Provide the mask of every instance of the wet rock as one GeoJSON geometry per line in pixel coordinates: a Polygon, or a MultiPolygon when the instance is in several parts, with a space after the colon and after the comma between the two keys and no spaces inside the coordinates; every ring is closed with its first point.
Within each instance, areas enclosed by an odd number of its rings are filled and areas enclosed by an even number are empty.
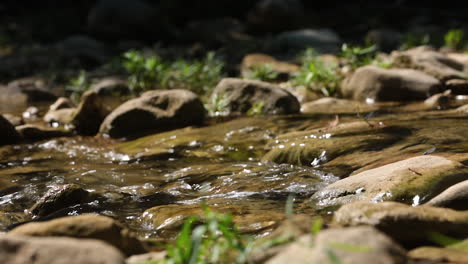
{"type": "Polygon", "coordinates": [[[58,137],[63,137],[70,136],[73,134],[72,133],[61,128],[45,127],[41,125],[29,124],[24,124],[26,125],[17,126],[16,129],[18,133],[24,140],[31,141],[35,141],[48,139],[58,137]]]}
{"type": "Polygon", "coordinates": [[[269,264],[295,263],[300,264],[306,260],[312,263],[335,263],[330,256],[332,254],[343,263],[356,263],[371,264],[375,263],[396,264],[403,264],[407,263],[406,251],[384,234],[372,227],[353,227],[351,228],[338,228],[325,230],[321,232],[314,238],[308,234],[302,237],[296,242],[290,245],[276,256],[265,263],[269,264]]]}
{"type": "MultiPolygon", "coordinates": [[[[0,211],[0,226],[1,230],[5,230],[11,225],[12,225],[16,223],[23,222],[28,218],[26,214],[22,213],[8,212],[4,212],[0,211]]],[[[1,238],[1,233],[0,236],[1,238]]]]}
{"type": "Polygon", "coordinates": [[[78,106],[74,114],[71,122],[80,134],[89,135],[95,135],[99,130],[100,125],[105,118],[110,113],[127,99],[125,95],[128,95],[130,90],[127,83],[122,80],[110,78],[102,80],[90,88],[92,89],[84,93],[78,106]]]}
{"type": "Polygon", "coordinates": [[[129,231],[116,221],[108,217],[91,214],[83,214],[83,215],[58,218],[53,220],[42,222],[33,222],[22,225],[13,229],[9,234],[16,235],[43,237],[60,237],[62,236],[78,238],[96,239],[104,241],[116,247],[126,254],[130,255],[142,253],[145,251],[141,242],[129,231]]]}
{"type": "Polygon", "coordinates": [[[457,210],[468,210],[468,181],[464,181],[451,186],[441,193],[424,204],[431,206],[449,208],[457,210]]]}
{"type": "Polygon", "coordinates": [[[17,126],[24,124],[24,122],[22,118],[21,117],[10,114],[3,114],[3,117],[7,120],[14,126],[16,127],[17,126]]]}
{"type": "MultiPolygon", "coordinates": [[[[179,204],[175,205],[165,205],[153,207],[145,211],[142,215],[141,219],[145,227],[150,227],[154,230],[160,230],[166,232],[178,233],[184,222],[189,216],[196,216],[202,218],[205,214],[205,209],[197,205],[184,205],[179,204]]],[[[220,213],[228,213],[233,215],[233,223],[237,226],[239,231],[245,233],[254,233],[273,229],[286,218],[285,214],[273,211],[259,209],[255,210],[240,209],[240,207],[229,205],[221,205],[223,206],[211,207],[210,209],[215,212],[220,213]]]]}
{"type": "Polygon", "coordinates": [[[426,109],[445,109],[449,107],[453,98],[451,94],[451,90],[446,90],[445,92],[436,94],[433,95],[424,101],[424,106],[425,104],[426,109]]]}
{"type": "Polygon", "coordinates": [[[122,39],[135,39],[148,38],[148,34],[152,35],[157,32],[156,17],[156,10],[152,5],[144,1],[138,0],[134,1],[124,0],[101,0],[97,2],[88,15],[88,20],[87,22],[89,30],[101,38],[122,39]]]}
{"type": "Polygon", "coordinates": [[[320,53],[336,53],[340,51],[340,47],[341,41],[339,36],[334,32],[328,29],[321,29],[317,30],[311,29],[301,29],[303,30],[290,31],[282,33],[275,37],[269,45],[269,48],[272,52],[282,54],[296,54],[300,52],[309,47],[320,53]]]}
{"type": "MultiPolygon", "coordinates": [[[[468,80],[454,79],[450,80],[445,83],[446,90],[447,89],[451,90],[452,94],[457,95],[468,95],[468,80]]],[[[468,70],[468,65],[467,68],[468,70]]]]}
{"type": "Polygon", "coordinates": [[[456,109],[457,112],[462,114],[466,114],[464,115],[468,114],[468,104],[467,104],[465,105],[464,105],[456,109]]]}
{"type": "Polygon", "coordinates": [[[139,98],[133,99],[121,105],[112,112],[103,122],[100,128],[100,133],[107,134],[113,138],[117,138],[140,135],[150,132],[158,131],[160,132],[192,125],[198,125],[203,122],[205,114],[204,106],[196,94],[187,90],[173,89],[175,90],[158,90],[145,92],[139,98]]]}
{"type": "Polygon", "coordinates": [[[350,204],[344,205],[336,212],[333,219],[334,223],[343,226],[350,226],[371,225],[382,231],[397,241],[407,246],[430,244],[434,243],[434,237],[441,234],[455,238],[465,238],[468,234],[468,211],[457,211],[450,209],[427,206],[416,206],[416,207],[394,202],[375,203],[371,202],[355,202],[350,204]]]}
{"type": "Polygon", "coordinates": [[[360,100],[385,101],[402,101],[426,99],[430,95],[434,94],[441,90],[441,85],[438,80],[425,73],[410,69],[384,69],[373,66],[365,66],[355,70],[357,71],[344,81],[341,88],[341,92],[345,97],[360,100]]]}
{"type": "Polygon", "coordinates": [[[55,186],[48,190],[28,211],[37,216],[45,216],[64,208],[78,204],[90,202],[94,200],[97,196],[83,189],[77,185],[73,184],[68,184],[64,185],[55,186]]]}
{"type": "Polygon", "coordinates": [[[76,264],[88,263],[91,264],[125,264],[124,256],[115,248],[107,244],[100,241],[88,239],[60,238],[38,238],[23,236],[15,236],[7,235],[5,236],[0,236],[0,262],[12,264],[26,264],[30,263],[41,264],[57,264],[61,263],[76,264]]]}
{"type": "Polygon", "coordinates": [[[403,37],[401,33],[397,31],[390,29],[373,29],[367,33],[365,39],[366,43],[373,43],[380,50],[384,52],[389,52],[393,50],[398,49],[401,43],[403,37]]]}
{"type": "Polygon", "coordinates": [[[420,70],[444,82],[453,79],[462,79],[468,77],[464,71],[465,66],[460,62],[449,57],[442,53],[438,52],[427,46],[421,46],[405,51],[394,51],[391,55],[394,66],[398,67],[415,69],[420,70]]]}
{"type": "Polygon", "coordinates": [[[224,97],[229,102],[228,107],[228,111],[231,113],[246,113],[255,106],[262,105],[260,112],[267,114],[290,114],[299,112],[300,105],[295,96],[294,96],[284,89],[276,85],[265,82],[250,80],[246,80],[234,78],[224,78],[215,88],[212,96],[224,97]]]}
{"type": "Polygon", "coordinates": [[[68,98],[64,97],[59,97],[54,103],[49,106],[49,111],[56,111],[62,109],[72,108],[75,106],[72,101],[68,98]]]}
{"type": "Polygon", "coordinates": [[[75,35],[67,38],[57,43],[55,47],[61,60],[67,61],[68,64],[87,65],[96,65],[104,63],[111,57],[105,45],[96,40],[84,35],[75,35]]]}
{"type": "Polygon", "coordinates": [[[318,202],[318,206],[331,206],[350,203],[359,200],[379,202],[387,200],[400,201],[406,203],[412,203],[416,205],[435,196],[449,186],[461,181],[466,178],[467,168],[463,164],[438,156],[426,155],[424,156],[418,156],[389,164],[373,169],[367,170],[338,181],[328,186],[314,194],[312,199],[318,202]]]}
{"type": "Polygon", "coordinates": [[[301,112],[307,114],[317,113],[344,114],[350,114],[357,113],[370,112],[374,111],[378,109],[375,105],[371,105],[356,101],[341,99],[330,97],[325,97],[320,99],[302,104],[301,108],[301,112]]]}
{"type": "Polygon", "coordinates": [[[147,253],[138,255],[134,255],[126,259],[126,264],[138,264],[151,262],[155,262],[162,261],[166,256],[167,255],[166,252],[149,252],[151,253],[147,253]]]}
{"type": "Polygon", "coordinates": [[[13,125],[2,115],[0,115],[0,145],[13,144],[17,142],[20,138],[20,136],[13,125]]]}
{"type": "Polygon", "coordinates": [[[265,54],[249,54],[244,57],[241,64],[241,75],[245,78],[249,78],[258,67],[268,67],[271,72],[277,74],[277,79],[282,80],[286,80],[294,73],[299,72],[299,66],[290,63],[282,62],[277,60],[273,57],[265,54]]]}
{"type": "Polygon", "coordinates": [[[411,259],[421,261],[427,261],[427,263],[466,263],[467,257],[467,250],[462,250],[451,248],[424,247],[420,247],[409,251],[408,255],[411,259]]]}
{"type": "Polygon", "coordinates": [[[300,23],[304,17],[304,8],[300,0],[260,0],[248,14],[247,19],[249,29],[253,31],[268,31],[266,32],[276,31],[275,32],[293,29],[299,26],[300,23]]]}
{"type": "Polygon", "coordinates": [[[43,119],[46,123],[51,124],[57,123],[63,125],[69,124],[72,122],[74,115],[76,111],[76,108],[65,108],[61,109],[55,110],[50,110],[44,115],[43,119]]]}
{"type": "Polygon", "coordinates": [[[386,126],[378,123],[374,124],[364,122],[338,123],[336,118],[323,128],[287,133],[276,137],[268,146],[271,150],[261,159],[265,161],[272,161],[278,163],[284,163],[302,165],[317,166],[325,164],[338,157],[348,154],[379,150],[398,141],[402,138],[408,135],[408,131],[399,127],[386,126]]]}

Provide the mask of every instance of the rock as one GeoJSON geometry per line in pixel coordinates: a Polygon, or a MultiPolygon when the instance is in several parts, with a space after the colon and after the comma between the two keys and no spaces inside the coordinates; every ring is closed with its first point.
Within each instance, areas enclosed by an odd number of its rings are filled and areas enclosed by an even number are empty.
{"type": "Polygon", "coordinates": [[[145,1],[139,0],[99,0],[89,13],[87,22],[89,30],[101,38],[120,39],[135,39],[148,38],[148,35],[152,37],[157,31],[156,11],[154,7],[145,1]]]}
{"type": "Polygon", "coordinates": [[[130,257],[126,259],[126,264],[134,264],[151,263],[161,261],[166,257],[167,253],[163,251],[164,252],[153,252],[137,255],[130,256],[130,257]]]}
{"type": "Polygon", "coordinates": [[[277,137],[268,144],[270,151],[263,156],[262,161],[272,161],[278,163],[284,163],[311,166],[317,166],[325,164],[341,156],[351,153],[357,153],[375,150],[381,150],[381,146],[385,146],[390,145],[395,142],[408,135],[409,131],[400,127],[385,126],[380,124],[370,125],[364,122],[339,123],[335,116],[335,120],[331,121],[328,126],[315,129],[287,133],[277,137]]]}
{"type": "Polygon", "coordinates": [[[467,104],[465,105],[464,105],[456,109],[457,112],[462,114],[466,114],[464,115],[468,114],[468,104],[467,104]]]}
{"type": "Polygon", "coordinates": [[[42,222],[33,222],[25,224],[15,228],[8,233],[16,236],[17,235],[43,237],[54,236],[64,236],[78,238],[98,239],[106,242],[116,247],[126,254],[129,255],[144,253],[144,249],[142,243],[129,231],[120,224],[111,218],[92,214],[84,214],[77,216],[71,216],[59,218],[53,220],[42,222]]]}
{"type": "MultiPolygon", "coordinates": [[[[454,79],[450,80],[445,83],[446,90],[447,89],[451,90],[452,94],[457,95],[468,95],[468,80],[454,79]]],[[[467,68],[468,70],[468,65],[467,68]]]]}
{"type": "Polygon", "coordinates": [[[7,264],[59,264],[63,263],[72,264],[80,264],[84,263],[93,264],[125,264],[124,256],[115,248],[107,244],[100,241],[88,239],[60,238],[39,238],[20,236],[2,235],[0,238],[0,262],[7,264]]]}
{"type": "Polygon", "coordinates": [[[21,117],[10,114],[3,114],[3,117],[7,120],[14,126],[16,127],[17,126],[24,124],[24,120],[21,117]]]}
{"type": "Polygon", "coordinates": [[[456,184],[451,186],[435,197],[428,201],[425,205],[428,205],[436,207],[440,207],[449,208],[457,210],[468,210],[468,180],[456,184]]]}
{"type": "Polygon", "coordinates": [[[108,135],[113,138],[119,138],[144,134],[149,132],[160,131],[158,132],[194,125],[199,125],[203,122],[205,114],[204,106],[196,94],[187,90],[173,89],[175,90],[157,90],[145,92],[138,98],[133,99],[121,105],[112,112],[103,122],[100,128],[100,133],[108,135]]]}
{"type": "Polygon", "coordinates": [[[74,115],[76,111],[76,108],[65,108],[61,109],[55,110],[50,110],[44,115],[43,119],[46,123],[51,124],[57,123],[63,125],[69,124],[72,122],[74,115]]]}
{"type": "Polygon", "coordinates": [[[336,98],[332,97],[325,97],[320,99],[302,104],[301,108],[301,112],[307,114],[317,113],[340,114],[350,114],[376,111],[378,109],[376,106],[363,103],[362,102],[336,98]]]}
{"type": "Polygon", "coordinates": [[[425,46],[421,46],[405,51],[396,51],[392,52],[391,56],[395,67],[410,68],[420,70],[444,82],[453,79],[462,79],[467,77],[466,73],[464,73],[465,67],[462,63],[432,49],[432,48],[425,46]]]}
{"type": "Polygon", "coordinates": [[[385,202],[381,203],[365,202],[354,202],[354,203],[343,205],[340,209],[336,211],[333,220],[334,224],[345,226],[350,226],[371,225],[382,231],[397,241],[408,246],[430,244],[434,243],[434,236],[441,234],[455,238],[465,238],[468,234],[468,211],[457,211],[450,209],[427,206],[411,206],[395,202],[385,202]]]}
{"type": "Polygon", "coordinates": [[[35,141],[53,138],[56,137],[65,137],[70,136],[73,134],[72,133],[63,129],[59,128],[45,127],[41,125],[29,124],[24,124],[26,125],[17,126],[16,129],[19,135],[24,139],[30,141],[35,141]]]}
{"type": "Polygon", "coordinates": [[[224,97],[229,103],[227,107],[230,113],[246,113],[251,109],[259,105],[262,105],[261,112],[267,114],[291,114],[299,112],[300,104],[294,96],[284,89],[276,85],[265,82],[250,80],[246,80],[234,78],[225,78],[217,85],[213,92],[212,96],[224,97]]]}
{"type": "Polygon", "coordinates": [[[302,237],[296,242],[290,245],[276,256],[265,263],[268,264],[281,264],[285,263],[296,264],[302,264],[306,260],[311,263],[336,263],[335,258],[341,263],[353,263],[372,264],[376,263],[387,264],[403,264],[407,263],[406,251],[384,234],[372,227],[353,227],[351,228],[338,228],[325,230],[321,232],[314,238],[310,235],[306,235],[302,237]]]}
{"type": "Polygon", "coordinates": [[[19,94],[24,95],[26,99],[26,103],[30,103],[46,101],[54,101],[57,97],[56,95],[49,91],[46,81],[40,78],[30,77],[32,78],[24,78],[13,81],[8,84],[6,93],[8,93],[8,96],[19,96],[19,94]]]}
{"type": "Polygon", "coordinates": [[[253,9],[248,13],[247,18],[248,26],[251,31],[270,32],[275,32],[294,29],[298,27],[304,18],[304,8],[300,0],[262,0],[257,2],[253,9]]]}
{"type": "Polygon", "coordinates": [[[319,53],[336,53],[340,51],[341,40],[336,33],[328,29],[321,29],[317,30],[311,29],[303,29],[300,30],[284,32],[275,37],[269,45],[269,48],[272,52],[280,54],[296,54],[309,47],[310,47],[319,53]]]}
{"type": "Polygon", "coordinates": [[[105,45],[96,40],[84,35],[73,35],[57,43],[55,47],[61,60],[67,61],[69,63],[75,63],[78,65],[96,65],[105,63],[109,59],[111,55],[105,45]]]}
{"type": "Polygon", "coordinates": [[[429,109],[444,109],[448,108],[453,100],[453,96],[451,94],[451,90],[446,90],[446,91],[442,93],[438,93],[433,95],[424,101],[424,105],[429,109]]]}
{"type": "Polygon", "coordinates": [[[82,95],[81,100],[72,118],[71,122],[79,133],[85,135],[95,135],[99,130],[101,124],[105,118],[109,114],[126,100],[130,90],[127,83],[122,80],[111,78],[107,79],[104,79],[92,86],[90,90],[86,92],[82,95]]]}
{"type": "Polygon", "coordinates": [[[62,185],[55,186],[48,190],[28,211],[37,216],[45,216],[64,208],[78,204],[90,202],[94,200],[97,196],[92,194],[75,184],[68,184],[62,185]]]}
{"type": "Polygon", "coordinates": [[[384,69],[373,66],[365,66],[355,70],[357,71],[344,81],[341,88],[341,92],[344,97],[351,98],[358,100],[385,101],[399,101],[418,100],[425,99],[429,96],[436,93],[441,90],[441,85],[439,81],[425,73],[410,69],[384,69]]]}
{"type": "Polygon", "coordinates": [[[20,138],[20,136],[13,125],[5,118],[1,114],[0,117],[0,145],[13,144],[17,142],[20,138]]]}
{"type": "Polygon", "coordinates": [[[465,71],[468,70],[468,55],[465,53],[449,53],[445,55],[449,57],[449,58],[454,60],[464,65],[465,67],[465,71]]]}
{"type": "Polygon", "coordinates": [[[350,203],[359,200],[378,202],[388,200],[399,201],[416,205],[433,197],[451,185],[461,181],[466,178],[467,168],[462,164],[442,157],[429,155],[424,155],[411,158],[389,164],[376,168],[364,171],[336,182],[315,193],[312,197],[313,201],[318,201],[318,206],[331,206],[350,203]]]}
{"type": "Polygon", "coordinates": [[[290,63],[284,62],[279,61],[272,57],[265,54],[257,54],[250,54],[245,56],[242,61],[241,66],[241,74],[244,78],[248,78],[252,76],[252,72],[258,67],[268,67],[274,73],[278,75],[276,79],[282,80],[286,80],[293,74],[299,71],[299,66],[290,63]]]}
{"type": "Polygon", "coordinates": [[[390,52],[399,48],[403,37],[401,33],[397,31],[390,29],[373,29],[366,34],[365,41],[367,43],[371,43],[376,45],[377,49],[386,52],[390,52]]]}
{"type": "Polygon", "coordinates": [[[422,261],[423,260],[428,262],[426,263],[466,263],[467,257],[467,250],[461,250],[450,248],[425,247],[420,247],[409,251],[408,255],[411,259],[416,260],[422,261]]]}
{"type": "Polygon", "coordinates": [[[64,97],[59,97],[54,103],[49,106],[49,111],[57,111],[57,110],[73,108],[74,106],[73,102],[68,98],[64,97]]]}

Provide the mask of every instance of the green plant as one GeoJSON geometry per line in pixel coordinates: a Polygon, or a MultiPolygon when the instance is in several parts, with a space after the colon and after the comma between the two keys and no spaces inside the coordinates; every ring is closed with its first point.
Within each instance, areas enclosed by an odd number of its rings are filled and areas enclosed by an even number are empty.
{"type": "Polygon", "coordinates": [[[249,79],[264,81],[272,81],[277,79],[278,77],[278,73],[274,71],[273,72],[273,68],[271,64],[266,64],[262,65],[256,65],[252,67],[251,66],[250,72],[246,77],[249,79]]]}
{"type": "Polygon", "coordinates": [[[80,99],[82,94],[90,88],[91,82],[86,71],[82,70],[81,70],[77,77],[73,78],[69,82],[65,87],[65,91],[70,97],[74,102],[78,102],[80,99]]]}
{"type": "Polygon", "coordinates": [[[247,115],[250,116],[257,116],[262,114],[263,113],[264,103],[262,102],[260,102],[253,105],[252,106],[247,112],[247,115]]]}
{"type": "Polygon", "coordinates": [[[369,46],[365,47],[357,46],[352,46],[347,44],[343,44],[341,50],[340,57],[342,57],[351,68],[354,69],[362,66],[367,65],[372,63],[374,59],[376,51],[376,46],[374,45],[369,46]]]}
{"type": "Polygon", "coordinates": [[[336,64],[324,62],[317,57],[312,58],[307,58],[305,62],[298,73],[294,75],[292,82],[296,85],[305,87],[313,91],[320,92],[326,96],[330,96],[334,94],[340,83],[342,78],[338,72],[339,68],[336,64]]]}
{"type": "Polygon", "coordinates": [[[444,46],[455,49],[457,49],[461,48],[463,43],[464,37],[464,31],[460,29],[451,29],[453,30],[449,30],[444,36],[444,46]]]}
{"type": "Polygon", "coordinates": [[[246,263],[246,255],[249,249],[249,245],[236,229],[233,223],[230,215],[216,213],[206,208],[204,217],[191,217],[185,221],[184,225],[173,246],[169,246],[167,250],[167,257],[163,260],[155,263],[174,264],[203,264],[226,263],[246,263]],[[196,225],[198,222],[203,224],[196,225]]]}
{"type": "Polygon", "coordinates": [[[428,34],[420,34],[408,33],[404,35],[402,39],[402,43],[400,47],[400,50],[405,50],[413,48],[418,46],[425,45],[429,44],[431,39],[430,35],[428,34]]]}
{"type": "Polygon", "coordinates": [[[222,77],[224,65],[222,61],[218,60],[213,52],[209,52],[203,60],[188,61],[180,59],[171,63],[163,61],[159,56],[150,56],[146,57],[140,52],[132,50],[123,55],[123,66],[129,74],[129,83],[134,93],[139,93],[143,91],[154,89],[187,89],[192,91],[201,95],[210,93],[214,86],[222,77]]]}
{"type": "Polygon", "coordinates": [[[230,112],[228,107],[230,103],[230,101],[226,95],[224,94],[213,94],[210,98],[210,102],[207,104],[205,104],[205,108],[207,109],[209,115],[212,116],[225,116],[229,115],[229,111],[230,112]]]}

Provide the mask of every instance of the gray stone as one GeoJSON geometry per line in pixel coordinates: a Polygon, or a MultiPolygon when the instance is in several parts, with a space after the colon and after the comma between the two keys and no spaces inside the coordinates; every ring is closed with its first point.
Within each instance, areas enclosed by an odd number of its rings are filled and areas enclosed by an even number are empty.
{"type": "Polygon", "coordinates": [[[267,114],[291,114],[299,112],[300,105],[295,96],[294,96],[286,90],[276,85],[265,82],[250,80],[246,80],[234,78],[225,78],[217,85],[213,92],[212,96],[224,98],[229,102],[227,110],[231,113],[246,113],[251,109],[257,105],[262,105],[261,112],[267,114]]]}
{"type": "Polygon", "coordinates": [[[411,69],[384,69],[373,66],[365,66],[355,70],[357,71],[344,81],[341,88],[341,92],[344,97],[351,98],[358,100],[385,101],[397,101],[422,100],[440,91],[442,87],[441,83],[433,77],[427,74],[411,69]]]}
{"type": "Polygon", "coordinates": [[[0,235],[0,263],[9,264],[61,264],[65,263],[70,264],[125,264],[124,256],[115,248],[107,244],[97,240],[85,239],[63,238],[38,238],[22,236],[0,235]]]}

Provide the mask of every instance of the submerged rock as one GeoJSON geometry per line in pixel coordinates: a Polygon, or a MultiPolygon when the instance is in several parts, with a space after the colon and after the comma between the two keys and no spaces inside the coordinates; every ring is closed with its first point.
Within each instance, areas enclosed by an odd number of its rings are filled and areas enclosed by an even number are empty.
{"type": "Polygon", "coordinates": [[[374,203],[370,202],[356,202],[342,206],[336,213],[333,219],[334,223],[343,226],[350,226],[371,225],[382,231],[400,243],[410,246],[433,243],[437,236],[443,235],[455,238],[464,238],[468,236],[468,211],[457,211],[450,209],[427,206],[417,206],[415,207],[399,203],[393,202],[374,203]]]}
{"type": "Polygon", "coordinates": [[[299,113],[300,105],[295,96],[294,96],[286,90],[276,85],[265,82],[250,80],[246,80],[235,78],[225,78],[217,85],[213,92],[212,96],[216,96],[219,98],[223,98],[229,102],[227,108],[230,113],[246,113],[251,109],[258,107],[261,108],[259,112],[266,114],[288,114],[299,113]]]}
{"type": "Polygon", "coordinates": [[[74,205],[93,201],[97,196],[92,194],[89,192],[74,184],[67,184],[63,185],[55,186],[48,190],[29,210],[33,214],[37,216],[45,216],[50,214],[61,209],[74,205]]]}
{"type": "Polygon", "coordinates": [[[139,98],[133,99],[121,105],[112,112],[103,122],[100,128],[100,133],[108,135],[113,138],[119,138],[138,135],[156,131],[160,132],[192,125],[199,125],[203,122],[205,114],[204,106],[196,94],[187,90],[173,89],[175,90],[156,90],[143,93],[139,98]]]}
{"type": "Polygon", "coordinates": [[[346,97],[358,100],[385,101],[397,101],[420,100],[426,99],[427,97],[440,91],[442,87],[441,83],[433,77],[422,72],[411,69],[384,69],[373,66],[366,66],[358,68],[354,74],[343,82],[341,89],[341,93],[346,97]]]}
{"type": "Polygon", "coordinates": [[[407,159],[376,168],[367,170],[338,181],[317,192],[312,196],[312,200],[317,202],[318,205],[323,207],[344,204],[354,201],[360,200],[377,202],[389,200],[407,203],[412,203],[416,205],[436,195],[452,184],[459,182],[465,178],[468,171],[463,164],[441,157],[429,155],[424,155],[407,159]]]}
{"type": "Polygon", "coordinates": [[[13,144],[17,142],[20,138],[20,136],[13,125],[5,118],[1,115],[0,116],[0,145],[13,144]]]}
{"type": "Polygon", "coordinates": [[[276,256],[265,263],[270,264],[282,264],[286,263],[295,264],[302,264],[306,260],[311,263],[319,263],[330,264],[335,263],[334,258],[338,259],[342,263],[353,263],[372,264],[376,263],[387,264],[403,264],[407,263],[406,251],[384,234],[372,227],[353,227],[351,228],[340,228],[330,229],[322,231],[314,238],[310,235],[304,235],[297,241],[289,245],[281,252],[276,256]]]}
{"type": "Polygon", "coordinates": [[[129,255],[142,253],[145,251],[141,242],[129,231],[120,224],[111,218],[92,214],[82,214],[84,215],[64,217],[44,222],[34,222],[25,224],[15,228],[7,234],[27,236],[46,237],[54,236],[52,237],[63,236],[81,238],[96,239],[104,241],[116,247],[126,254],[129,255]]]}
{"type": "Polygon", "coordinates": [[[19,264],[27,264],[31,263],[40,264],[59,264],[63,263],[72,264],[125,264],[124,256],[114,247],[100,241],[88,239],[60,238],[49,238],[51,237],[38,238],[23,236],[2,235],[0,238],[0,263],[19,264]]]}
{"type": "Polygon", "coordinates": [[[128,95],[130,90],[127,83],[125,81],[111,78],[102,80],[96,84],[88,91],[82,95],[80,103],[75,111],[71,122],[79,133],[85,135],[94,135],[98,133],[100,125],[106,117],[110,113],[127,99],[125,95],[128,95]]]}
{"type": "Polygon", "coordinates": [[[468,180],[461,182],[451,186],[441,193],[424,204],[431,206],[449,208],[457,210],[468,210],[468,180]]]}

